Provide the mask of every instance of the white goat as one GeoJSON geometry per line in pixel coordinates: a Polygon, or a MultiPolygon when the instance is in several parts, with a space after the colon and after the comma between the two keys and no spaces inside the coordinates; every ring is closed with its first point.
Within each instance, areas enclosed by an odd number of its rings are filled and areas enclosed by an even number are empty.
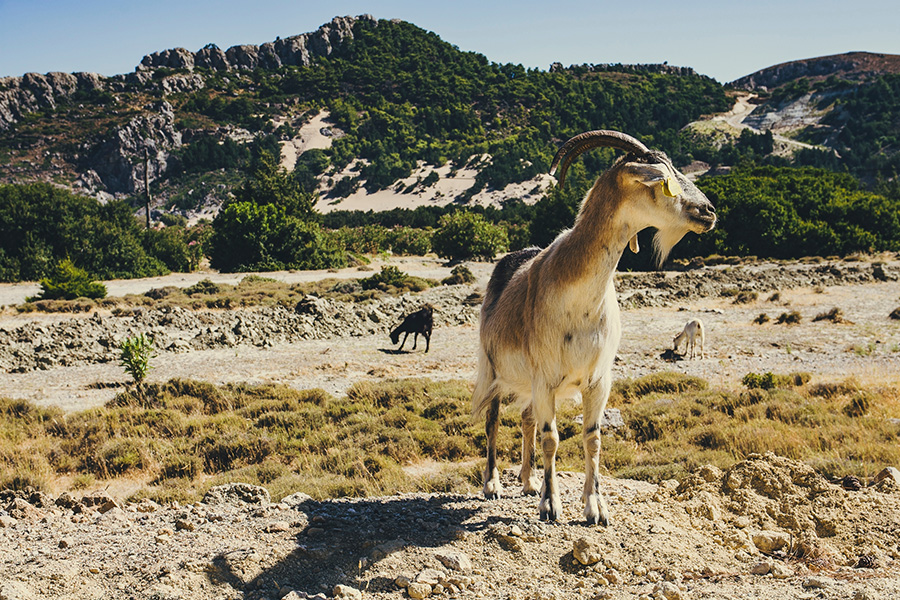
{"type": "Polygon", "coordinates": [[[611,387],[611,368],[621,336],[620,314],[613,281],[615,268],[626,245],[637,251],[637,233],[650,226],[659,229],[653,242],[659,265],[687,231],[702,233],[713,228],[717,217],[707,197],[674,168],[665,153],[652,151],[632,137],[615,131],[590,131],[571,138],[559,150],[550,169],[552,174],[560,164],[559,183],[562,187],[570,161],[592,147],[611,146],[627,153],[599,177],[584,199],[573,228],[560,233],[547,249],[530,248],[509,254],[498,262],[488,285],[481,312],[478,372],[473,397],[473,411],[476,416],[486,412],[487,456],[484,497],[496,498],[502,493],[496,456],[496,438],[501,398],[507,395],[522,408],[523,458],[520,475],[524,493],[533,494],[538,490],[538,478],[532,475],[537,425],[541,429],[544,472],[539,508],[541,520],[557,520],[562,514],[555,470],[555,457],[559,441],[555,416],[557,400],[583,395],[583,442],[585,457],[584,515],[588,524],[609,523],[608,509],[599,489],[600,422],[611,387]]]}
{"type": "Polygon", "coordinates": [[[673,352],[677,352],[682,342],[686,340],[685,347],[685,355],[690,351],[690,358],[694,359],[695,344],[699,339],[700,353],[700,358],[704,359],[704,343],[705,339],[704,326],[700,319],[691,319],[685,326],[682,332],[677,335],[673,338],[673,352]]]}

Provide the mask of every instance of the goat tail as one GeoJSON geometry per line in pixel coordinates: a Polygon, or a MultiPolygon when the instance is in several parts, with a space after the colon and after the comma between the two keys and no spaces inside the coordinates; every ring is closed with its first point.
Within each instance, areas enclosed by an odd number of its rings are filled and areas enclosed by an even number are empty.
{"type": "Polygon", "coordinates": [[[496,388],[495,374],[491,362],[483,348],[480,348],[478,354],[477,375],[472,397],[472,415],[474,421],[484,416],[493,403],[499,403],[500,396],[496,388]]]}

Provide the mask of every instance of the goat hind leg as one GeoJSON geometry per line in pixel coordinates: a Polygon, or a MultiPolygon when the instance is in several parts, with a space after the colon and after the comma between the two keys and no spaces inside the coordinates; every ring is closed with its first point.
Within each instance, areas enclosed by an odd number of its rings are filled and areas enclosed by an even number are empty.
{"type": "Polygon", "coordinates": [[[520,473],[520,480],[523,485],[523,494],[530,495],[536,495],[540,489],[540,483],[538,478],[533,471],[536,456],[535,452],[536,432],[536,425],[533,411],[530,405],[522,411],[522,432],[523,436],[522,445],[522,465],[520,473]]]}
{"type": "Polygon", "coordinates": [[[502,492],[499,470],[497,466],[496,440],[497,436],[499,420],[500,397],[497,392],[493,392],[489,402],[486,418],[485,428],[487,441],[487,463],[485,468],[483,493],[486,499],[495,499],[500,497],[502,492]]]}
{"type": "Polygon", "coordinates": [[[585,519],[589,525],[602,524],[606,527],[610,521],[608,506],[599,488],[599,456],[601,443],[600,434],[600,422],[608,397],[610,386],[607,382],[611,379],[607,375],[597,386],[593,386],[583,390],[583,443],[585,455],[585,483],[583,495],[585,519]]]}

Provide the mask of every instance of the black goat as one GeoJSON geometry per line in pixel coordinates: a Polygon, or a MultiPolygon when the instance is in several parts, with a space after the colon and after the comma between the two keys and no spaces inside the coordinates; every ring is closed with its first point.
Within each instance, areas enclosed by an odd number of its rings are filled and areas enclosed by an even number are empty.
{"type": "Polygon", "coordinates": [[[393,344],[398,342],[401,333],[405,334],[402,342],[397,351],[401,351],[410,333],[414,333],[414,344],[412,349],[416,350],[417,338],[420,333],[425,337],[426,343],[426,354],[430,346],[430,339],[433,327],[433,306],[429,304],[425,304],[421,309],[406,316],[400,325],[390,332],[390,337],[393,344]]]}

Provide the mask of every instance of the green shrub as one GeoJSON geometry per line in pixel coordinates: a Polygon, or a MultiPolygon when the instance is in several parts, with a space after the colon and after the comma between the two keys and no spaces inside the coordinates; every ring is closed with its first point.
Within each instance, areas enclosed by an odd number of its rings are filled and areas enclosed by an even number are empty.
{"type": "Polygon", "coordinates": [[[462,210],[443,216],[439,222],[439,228],[435,231],[432,241],[433,250],[441,257],[453,259],[492,258],[498,253],[508,250],[508,240],[506,231],[504,227],[490,223],[480,214],[462,210]]]}
{"type": "Polygon", "coordinates": [[[133,378],[136,383],[140,383],[143,381],[151,367],[149,363],[151,358],[155,356],[152,340],[140,333],[138,336],[130,337],[122,341],[120,345],[120,364],[129,375],[133,378]]]}
{"type": "Polygon", "coordinates": [[[444,285],[452,285],[473,283],[476,279],[476,278],[469,268],[465,264],[460,264],[451,269],[451,275],[440,282],[444,285]]]}
{"type": "Polygon", "coordinates": [[[71,259],[64,259],[53,267],[49,276],[40,280],[41,292],[37,298],[28,298],[28,301],[61,299],[72,300],[78,298],[92,298],[97,299],[105,297],[107,292],[105,285],[94,280],[86,271],[75,266],[71,259]]]}

